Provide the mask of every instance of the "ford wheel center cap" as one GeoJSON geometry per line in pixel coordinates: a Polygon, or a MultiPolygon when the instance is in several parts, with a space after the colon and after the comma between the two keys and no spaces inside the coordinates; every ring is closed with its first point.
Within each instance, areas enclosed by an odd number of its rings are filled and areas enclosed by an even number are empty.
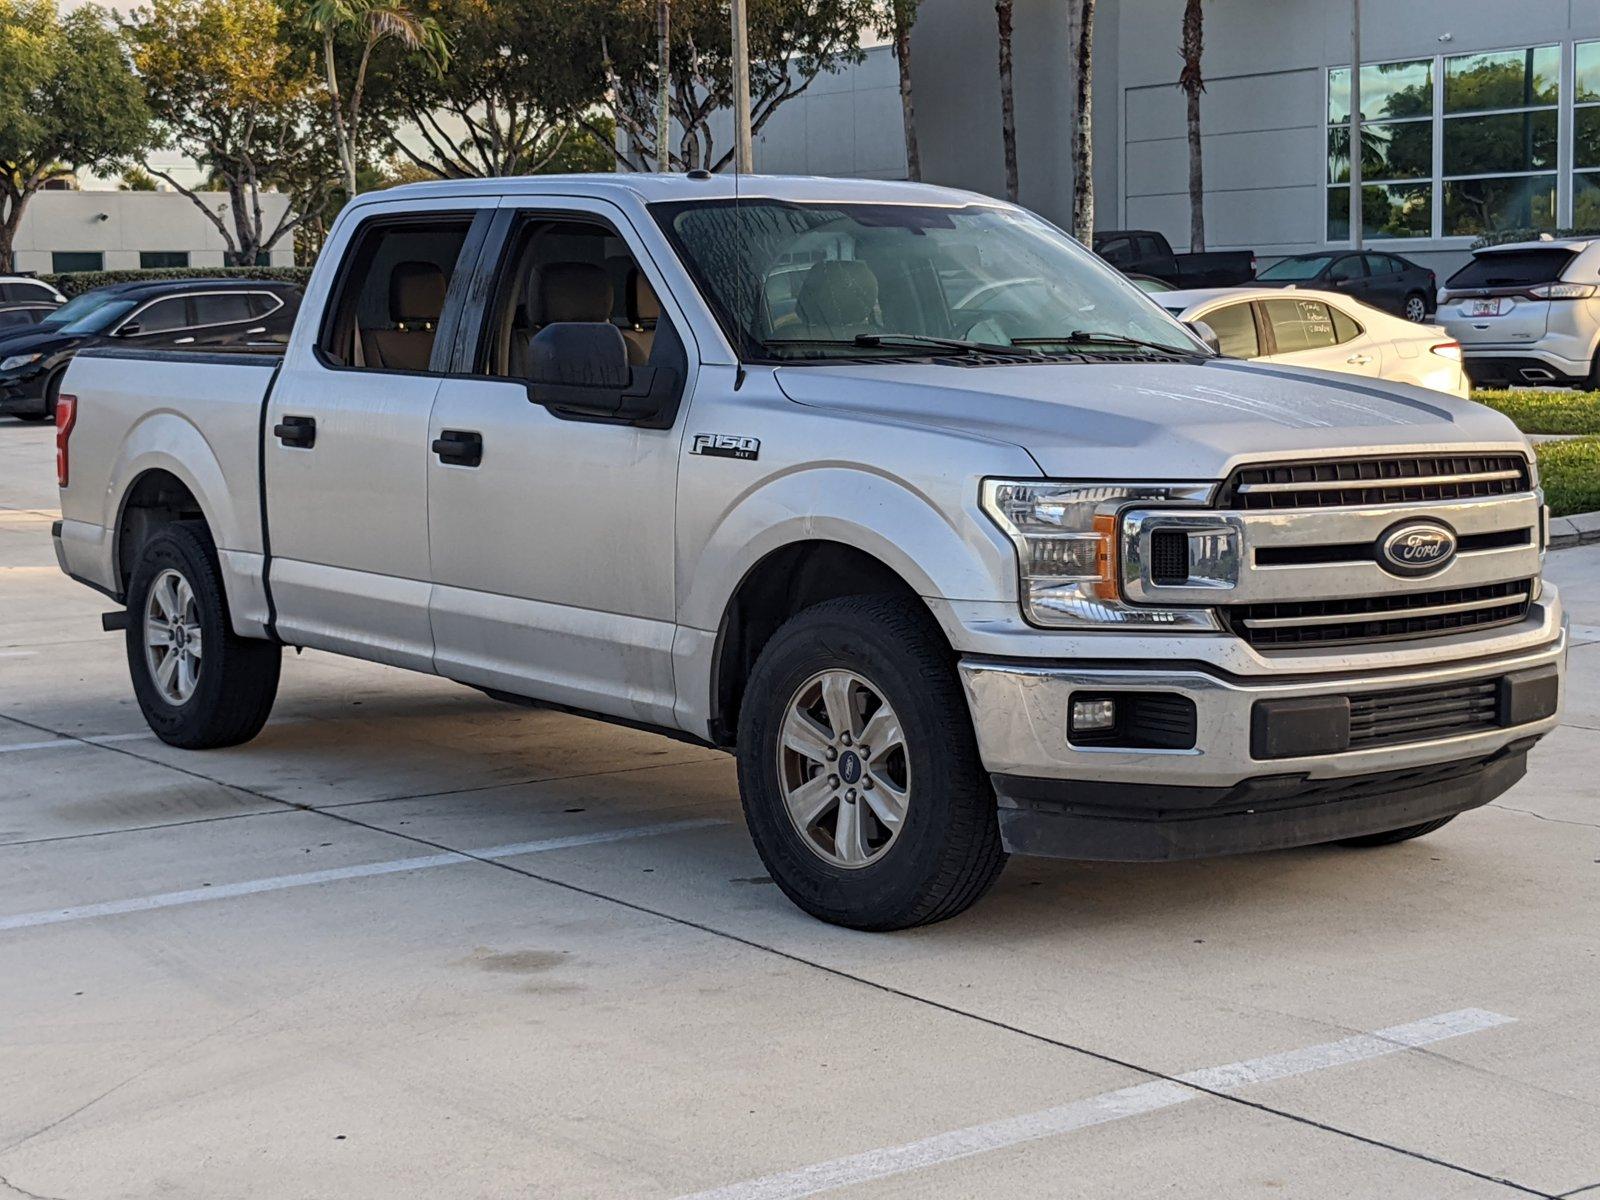
{"type": "Polygon", "coordinates": [[[1407,521],[1394,526],[1381,536],[1376,547],[1376,557],[1379,565],[1392,574],[1410,577],[1430,574],[1441,570],[1455,558],[1458,544],[1455,532],[1444,524],[1430,521],[1407,521]]]}

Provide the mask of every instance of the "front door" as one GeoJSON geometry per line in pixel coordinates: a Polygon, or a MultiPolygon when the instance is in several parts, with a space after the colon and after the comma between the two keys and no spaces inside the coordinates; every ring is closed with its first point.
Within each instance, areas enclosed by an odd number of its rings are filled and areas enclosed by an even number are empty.
{"type": "Polygon", "coordinates": [[[449,335],[490,212],[452,211],[384,212],[365,221],[347,241],[331,296],[308,295],[306,309],[327,314],[315,339],[298,339],[275,384],[264,423],[271,589],[278,633],[285,641],[431,671],[433,649],[428,610],[430,587],[427,506],[429,417],[449,355],[449,335]]]}
{"type": "Polygon", "coordinates": [[[673,370],[682,396],[688,394],[695,355],[684,351],[682,316],[664,293],[623,214],[601,201],[562,200],[559,213],[530,206],[528,198],[505,201],[490,245],[497,248],[493,291],[474,330],[462,330],[458,365],[466,370],[444,381],[432,413],[427,488],[437,672],[474,685],[652,724],[672,725],[676,475],[683,417],[662,429],[565,415],[531,402],[527,384],[530,341],[546,326],[558,323],[610,324],[620,331],[632,363],[673,370]]]}

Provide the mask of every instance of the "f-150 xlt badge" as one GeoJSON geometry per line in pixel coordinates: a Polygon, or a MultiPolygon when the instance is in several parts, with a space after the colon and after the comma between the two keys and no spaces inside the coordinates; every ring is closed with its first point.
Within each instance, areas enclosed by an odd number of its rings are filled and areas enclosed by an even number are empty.
{"type": "Polygon", "coordinates": [[[1376,551],[1379,564],[1391,573],[1404,576],[1419,576],[1442,570],[1454,557],[1457,550],[1457,537],[1453,530],[1439,523],[1412,521],[1392,527],[1379,540],[1376,551]]]}
{"type": "Polygon", "coordinates": [[[758,460],[760,449],[760,440],[752,437],[720,434],[695,434],[692,440],[690,454],[746,460],[758,460]]]}

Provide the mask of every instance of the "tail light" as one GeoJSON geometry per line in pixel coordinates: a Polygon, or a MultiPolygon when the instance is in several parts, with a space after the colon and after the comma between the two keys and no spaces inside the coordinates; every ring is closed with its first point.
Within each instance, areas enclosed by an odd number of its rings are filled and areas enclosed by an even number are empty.
{"type": "Polygon", "coordinates": [[[1532,298],[1550,300],[1587,299],[1595,296],[1597,289],[1595,284],[1566,283],[1549,283],[1530,288],[1527,293],[1532,298]]]}
{"type": "Polygon", "coordinates": [[[58,487],[65,488],[69,484],[69,440],[75,424],[77,401],[77,396],[63,393],[58,396],[55,409],[56,435],[56,460],[58,487]]]}
{"type": "Polygon", "coordinates": [[[1442,357],[1458,362],[1462,361],[1462,347],[1458,341],[1449,341],[1433,344],[1430,348],[1431,352],[1442,357]]]}

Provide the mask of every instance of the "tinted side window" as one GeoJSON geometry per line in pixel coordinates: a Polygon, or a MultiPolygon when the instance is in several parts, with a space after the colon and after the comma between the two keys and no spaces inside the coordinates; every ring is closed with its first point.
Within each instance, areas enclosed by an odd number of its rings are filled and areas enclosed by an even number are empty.
{"type": "Polygon", "coordinates": [[[1204,315],[1201,320],[1212,328],[1218,338],[1222,354],[1229,357],[1242,358],[1253,358],[1259,356],[1260,348],[1251,303],[1238,303],[1214,310],[1204,315]]]}
{"type": "Polygon", "coordinates": [[[1362,328],[1356,321],[1341,310],[1333,306],[1329,306],[1336,340],[1336,344],[1342,344],[1352,340],[1363,332],[1362,328]]]}
{"type": "Polygon", "coordinates": [[[1288,300],[1274,300],[1263,301],[1264,310],[1276,343],[1276,353],[1283,354],[1329,347],[1338,343],[1329,306],[1320,301],[1302,299],[1288,300]]]}
{"type": "Polygon", "coordinates": [[[1157,240],[1150,236],[1141,236],[1136,241],[1139,256],[1144,258],[1159,257],[1163,253],[1157,240]]]}
{"type": "Polygon", "coordinates": [[[248,321],[250,314],[249,296],[241,293],[199,295],[193,298],[195,310],[195,325],[209,326],[248,321]]]}
{"type": "Polygon", "coordinates": [[[169,332],[191,325],[188,309],[188,300],[183,297],[173,297],[155,302],[133,316],[132,322],[138,324],[141,335],[169,332]]]}
{"type": "Polygon", "coordinates": [[[1350,255],[1337,260],[1329,269],[1328,278],[1334,281],[1342,281],[1362,278],[1364,273],[1360,256],[1350,255]]]}
{"type": "Polygon", "coordinates": [[[0,310],[0,329],[11,329],[25,327],[35,323],[37,316],[35,312],[26,309],[0,310]]]}
{"type": "Polygon", "coordinates": [[[1103,258],[1114,264],[1125,264],[1131,262],[1133,258],[1132,240],[1125,238],[1117,238],[1106,242],[1101,248],[1100,253],[1103,258]]]}
{"type": "Polygon", "coordinates": [[[247,298],[251,317],[259,317],[268,315],[278,310],[283,305],[278,297],[270,293],[252,293],[247,298]]]}
{"type": "Polygon", "coordinates": [[[349,246],[334,295],[329,304],[318,346],[325,363],[355,369],[428,372],[439,319],[471,225],[470,215],[446,215],[422,221],[373,219],[359,231],[349,246]]]}

